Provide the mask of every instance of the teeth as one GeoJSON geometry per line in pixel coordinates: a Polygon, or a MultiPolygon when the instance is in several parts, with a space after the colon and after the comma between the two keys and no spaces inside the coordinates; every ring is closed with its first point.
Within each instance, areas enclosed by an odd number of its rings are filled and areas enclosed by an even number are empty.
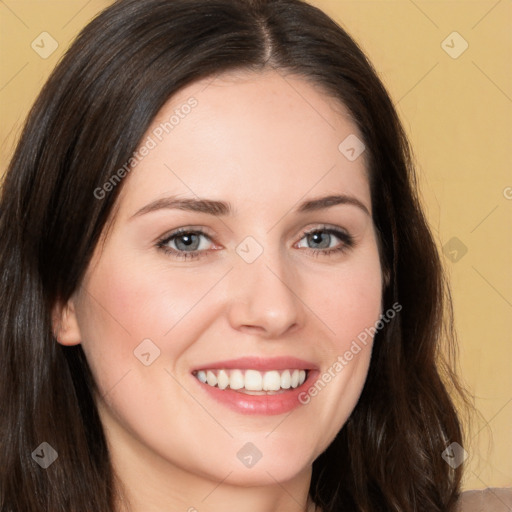
{"type": "Polygon", "coordinates": [[[278,371],[269,371],[264,374],[263,381],[263,390],[268,391],[278,391],[281,387],[281,377],[278,371]]]}
{"type": "Polygon", "coordinates": [[[239,370],[232,370],[231,373],[229,381],[229,385],[231,389],[236,390],[243,388],[245,383],[243,373],[239,370]]]}
{"type": "Polygon", "coordinates": [[[207,381],[208,385],[213,386],[214,386],[218,383],[216,375],[212,372],[213,371],[208,370],[206,374],[207,381]]]}
{"type": "Polygon", "coordinates": [[[220,389],[227,389],[238,390],[252,394],[258,394],[253,392],[263,392],[259,394],[263,394],[267,391],[272,392],[293,388],[296,388],[304,383],[307,375],[305,370],[292,369],[288,370],[275,370],[264,372],[250,369],[244,370],[235,369],[231,370],[219,369],[221,370],[201,370],[196,372],[195,375],[201,382],[220,389]]]}
{"type": "Polygon", "coordinates": [[[262,375],[260,372],[253,370],[247,370],[245,374],[245,389],[251,391],[262,391],[262,375]]]}
{"type": "Polygon", "coordinates": [[[281,378],[281,387],[284,389],[289,389],[291,386],[291,375],[289,370],[286,370],[282,373],[281,378]]]}
{"type": "Polygon", "coordinates": [[[224,389],[229,385],[230,381],[229,377],[225,370],[220,370],[217,375],[218,386],[220,389],[224,389]]]}

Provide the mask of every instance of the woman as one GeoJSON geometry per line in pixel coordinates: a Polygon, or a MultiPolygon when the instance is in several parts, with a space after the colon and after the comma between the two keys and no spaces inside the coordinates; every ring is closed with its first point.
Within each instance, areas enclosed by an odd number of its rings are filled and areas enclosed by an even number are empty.
{"type": "Polygon", "coordinates": [[[320,10],[298,0],[146,0],[119,0],[86,26],[51,76],[33,108],[5,179],[1,204],[2,264],[1,299],[5,312],[0,335],[2,466],[0,480],[1,511],[137,511],[242,509],[246,511],[454,511],[463,465],[446,459],[462,441],[461,427],[448,390],[461,391],[448,366],[439,362],[442,333],[453,351],[449,301],[437,252],[418,200],[410,150],[390,98],[363,53],[349,36],[320,10]]]}

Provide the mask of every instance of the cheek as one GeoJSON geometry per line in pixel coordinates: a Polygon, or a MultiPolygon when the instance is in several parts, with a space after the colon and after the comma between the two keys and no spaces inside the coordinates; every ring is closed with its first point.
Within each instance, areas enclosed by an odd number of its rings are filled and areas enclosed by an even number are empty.
{"type": "Polygon", "coordinates": [[[214,294],[204,300],[209,291],[222,276],[224,272],[210,271],[199,272],[183,268],[169,269],[165,260],[148,263],[143,259],[124,258],[118,254],[114,257],[106,252],[102,256],[101,264],[94,267],[84,282],[84,300],[78,304],[78,316],[83,348],[96,381],[103,392],[107,392],[130,371],[130,377],[146,379],[148,375],[147,368],[139,359],[153,361],[150,368],[174,371],[176,363],[180,357],[199,336],[203,325],[207,325],[214,314],[213,303],[209,303],[214,294]]]}
{"type": "Polygon", "coordinates": [[[369,327],[374,325],[378,319],[381,312],[382,296],[382,275],[376,247],[361,253],[335,270],[329,269],[323,272],[305,273],[303,289],[307,291],[307,300],[314,312],[323,323],[328,334],[331,349],[338,351],[346,349],[350,342],[369,327]]]}
{"type": "Polygon", "coordinates": [[[345,266],[340,266],[334,274],[331,270],[327,275],[305,278],[311,281],[303,288],[310,290],[306,299],[311,308],[320,319],[324,327],[323,332],[327,333],[320,347],[324,362],[316,382],[300,396],[300,400],[309,411],[308,416],[317,418],[318,423],[325,426],[325,435],[319,438],[315,451],[323,451],[345,423],[356,405],[365,383],[370,362],[375,328],[381,314],[382,276],[376,248],[365,253],[360,253],[360,257],[345,266]]]}
{"type": "Polygon", "coordinates": [[[119,258],[113,259],[105,252],[100,263],[87,275],[83,285],[83,301],[79,302],[77,313],[82,339],[82,346],[97,382],[104,391],[109,389],[129,370],[136,366],[137,360],[134,352],[141,343],[149,344],[146,340],[151,340],[155,347],[150,351],[153,359],[159,350],[160,340],[164,332],[170,329],[176,316],[175,297],[170,290],[157,283],[151,272],[141,266],[119,258]]]}
{"type": "Polygon", "coordinates": [[[100,317],[97,324],[102,336],[115,337],[128,337],[134,343],[145,338],[159,339],[166,335],[193,307],[201,299],[214,277],[202,281],[192,274],[178,270],[171,273],[161,264],[148,264],[135,258],[131,261],[118,260],[112,261],[106,256],[102,262],[88,278],[86,285],[89,296],[95,299],[91,303],[90,314],[100,317]]]}

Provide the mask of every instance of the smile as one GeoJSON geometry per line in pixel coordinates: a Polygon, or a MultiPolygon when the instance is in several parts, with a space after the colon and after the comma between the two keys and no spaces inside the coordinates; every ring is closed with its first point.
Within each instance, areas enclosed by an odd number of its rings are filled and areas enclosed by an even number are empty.
{"type": "Polygon", "coordinates": [[[292,369],[261,371],[253,369],[209,369],[199,370],[193,373],[196,378],[204,384],[223,390],[228,389],[251,395],[265,395],[284,392],[287,390],[296,388],[304,383],[308,375],[308,369],[292,369]]]}
{"type": "Polygon", "coordinates": [[[199,397],[207,397],[239,414],[250,415],[275,415],[287,413],[304,405],[299,399],[299,395],[305,391],[317,378],[319,374],[319,367],[313,362],[291,356],[272,357],[246,356],[234,359],[205,362],[191,369],[191,377],[198,386],[199,397]]]}

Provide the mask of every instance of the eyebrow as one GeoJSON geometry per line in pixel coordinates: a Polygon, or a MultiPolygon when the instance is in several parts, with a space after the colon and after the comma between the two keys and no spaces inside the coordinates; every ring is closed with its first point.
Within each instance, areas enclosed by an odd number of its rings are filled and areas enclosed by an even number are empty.
{"type": "MultiPolygon", "coordinates": [[[[234,214],[234,210],[229,202],[206,199],[207,198],[179,198],[175,196],[171,196],[156,200],[139,209],[131,218],[137,217],[152,212],[164,209],[174,209],[197,212],[217,216],[228,216],[234,214]]],[[[342,194],[340,195],[330,195],[305,201],[300,204],[294,211],[298,213],[304,213],[321,210],[327,208],[338,205],[349,205],[356,206],[369,216],[371,215],[367,207],[358,198],[351,196],[342,194]]]]}

